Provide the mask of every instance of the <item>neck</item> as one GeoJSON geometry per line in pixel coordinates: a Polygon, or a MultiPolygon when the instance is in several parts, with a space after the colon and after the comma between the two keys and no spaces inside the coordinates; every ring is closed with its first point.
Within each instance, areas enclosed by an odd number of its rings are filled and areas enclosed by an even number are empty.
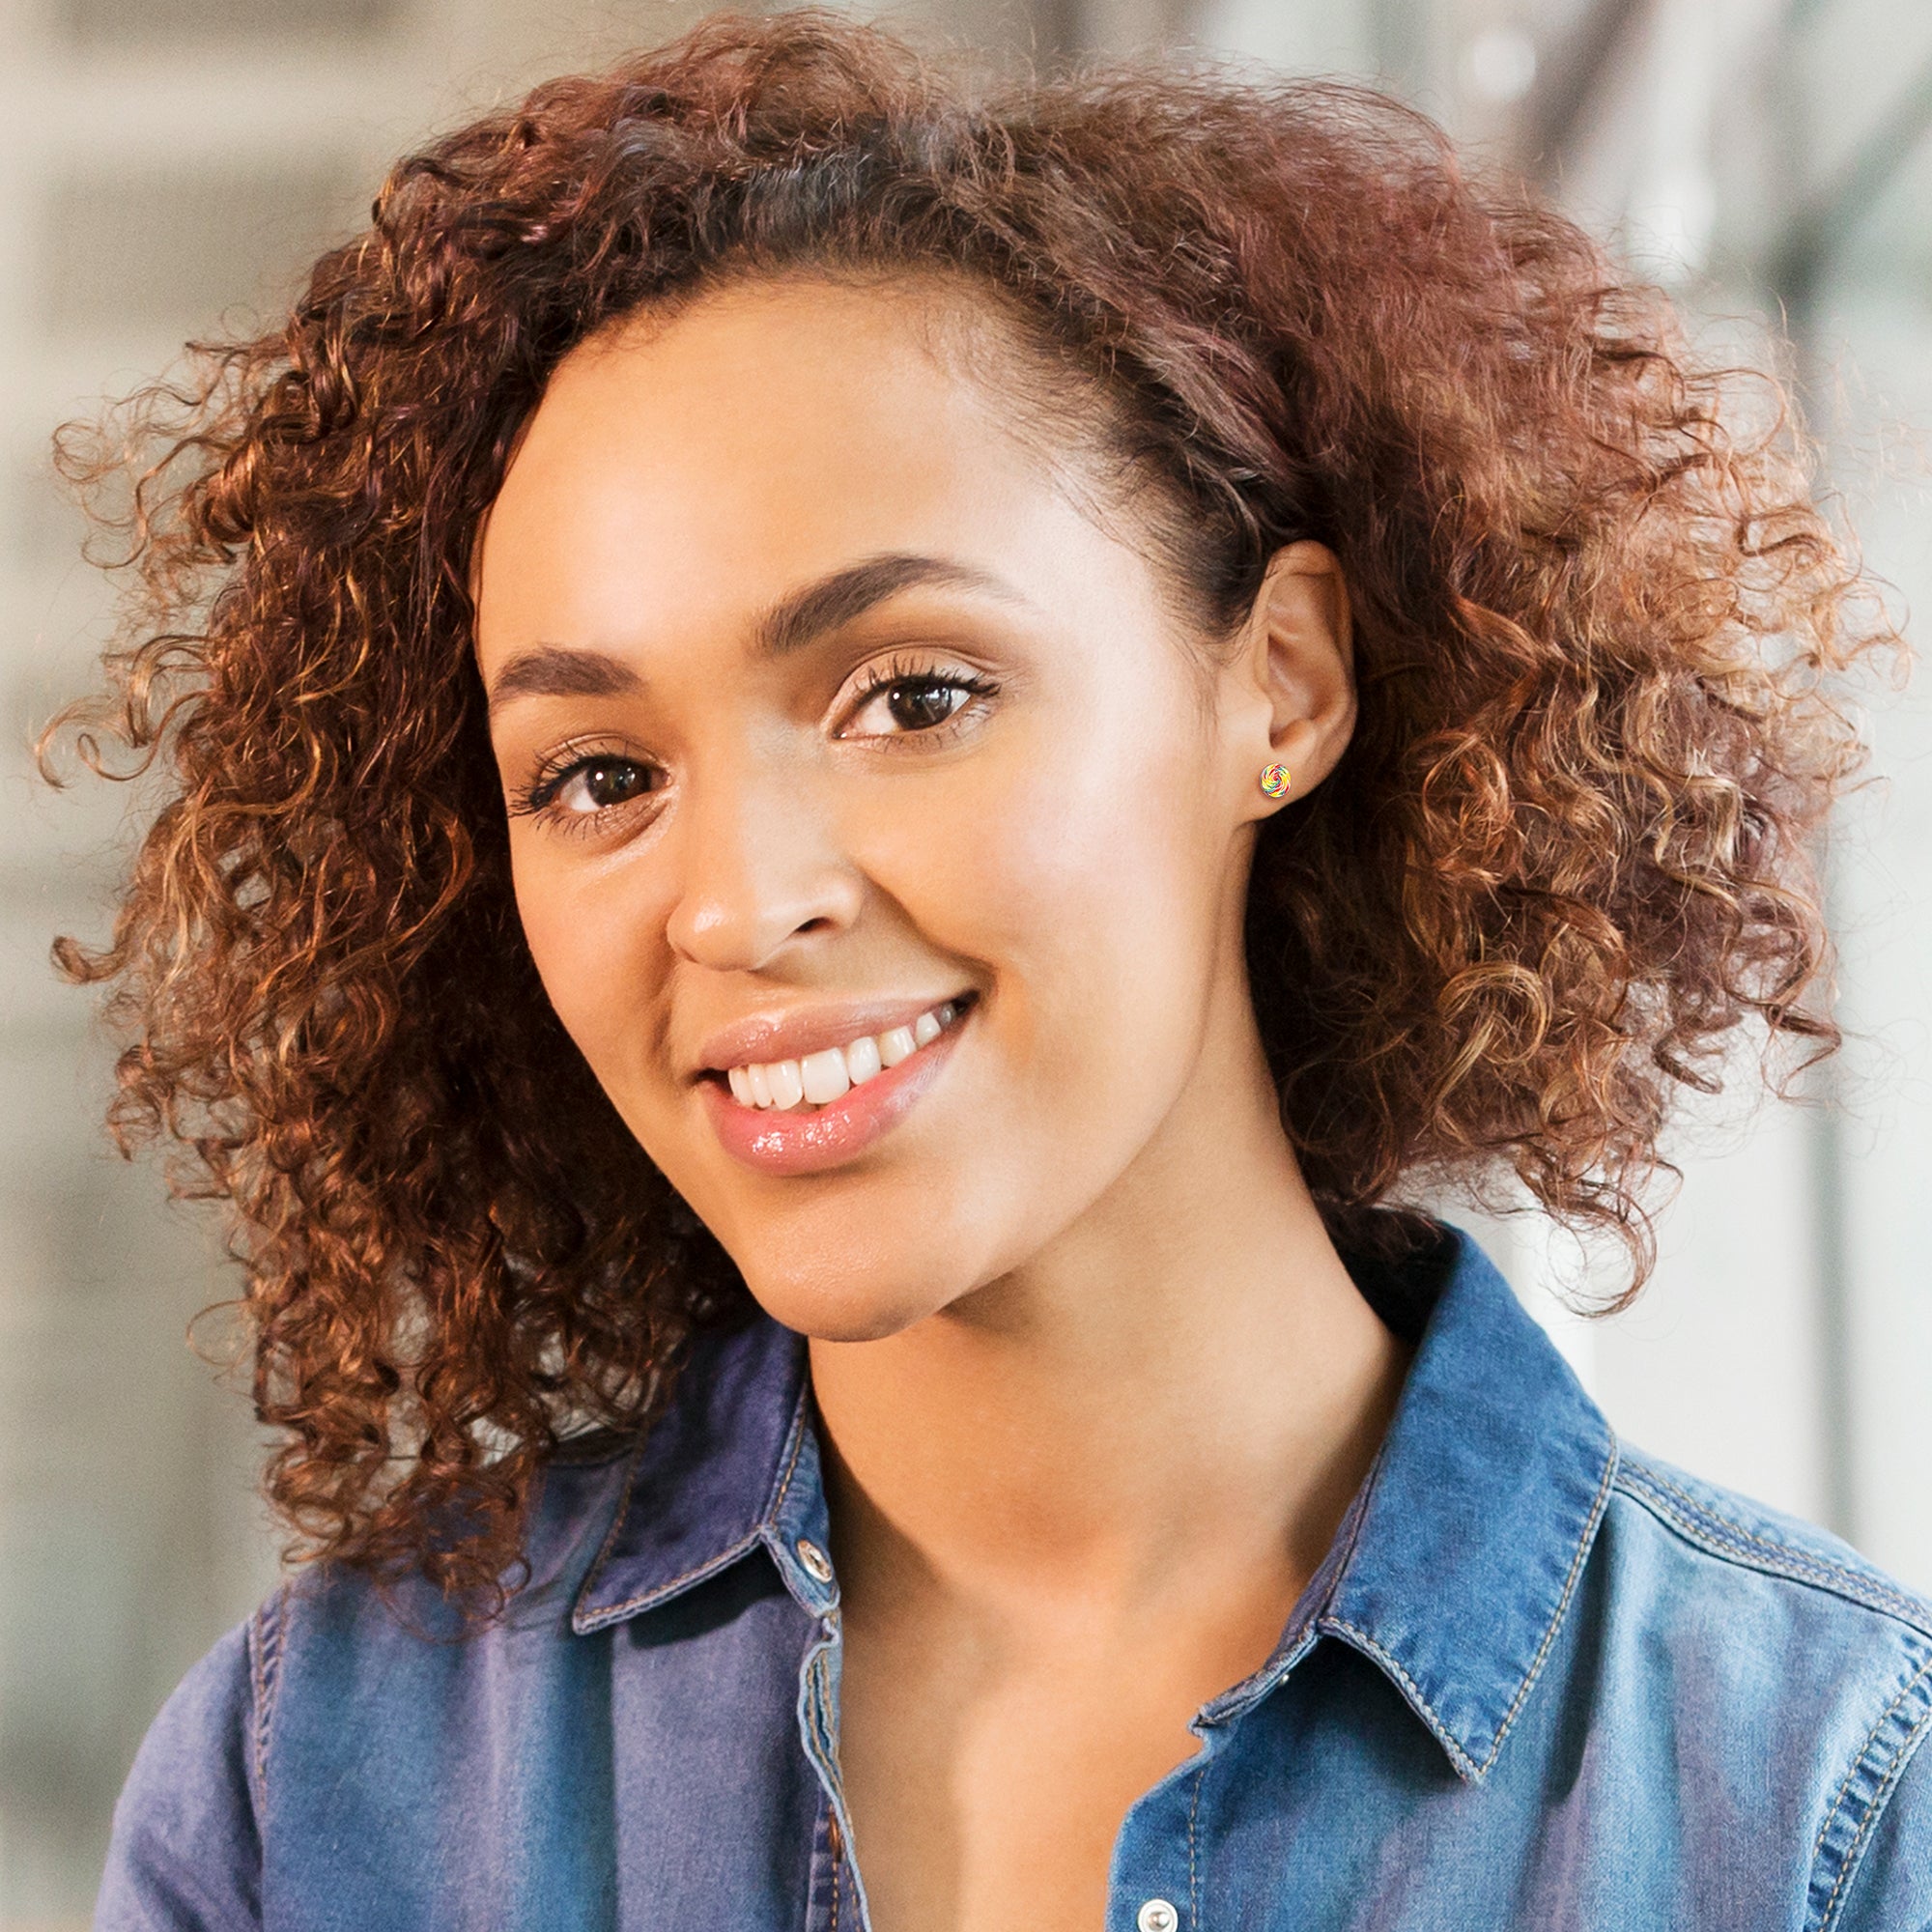
{"type": "Polygon", "coordinates": [[[1023,1604],[1058,1598],[1141,1608],[1187,1577],[1203,1582],[1252,1557],[1303,1583],[1324,1552],[1386,1427],[1405,1364],[1401,1348],[1363,1301],[1331,1245],[1280,1126],[1258,1042],[1247,1042],[1231,1065],[1204,1066],[1154,1141],[1108,1194],[1028,1264],[895,1336],[869,1342],[810,1344],[846,1591],[863,1593],[868,1580],[1023,1604]]]}

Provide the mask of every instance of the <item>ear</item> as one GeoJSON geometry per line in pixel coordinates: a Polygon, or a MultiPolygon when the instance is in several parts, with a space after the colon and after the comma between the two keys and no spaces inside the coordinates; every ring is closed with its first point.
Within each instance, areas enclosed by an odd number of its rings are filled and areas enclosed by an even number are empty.
{"type": "Polygon", "coordinates": [[[1246,767],[1246,817],[1260,819],[1313,789],[1335,767],[1351,735],[1357,715],[1350,606],[1339,559],[1322,544],[1303,540],[1283,548],[1270,561],[1230,672],[1239,681],[1240,700],[1233,718],[1236,754],[1246,767]],[[1261,772],[1273,763],[1288,767],[1290,781],[1278,798],[1261,789],[1261,772]]]}

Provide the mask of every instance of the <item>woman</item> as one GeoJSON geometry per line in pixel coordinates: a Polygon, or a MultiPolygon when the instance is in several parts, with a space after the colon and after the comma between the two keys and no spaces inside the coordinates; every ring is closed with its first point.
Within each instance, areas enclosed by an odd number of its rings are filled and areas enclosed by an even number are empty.
{"type": "Polygon", "coordinates": [[[1686,358],[1665,312],[1555,216],[1466,183],[1427,126],[1372,96],[1134,74],[975,101],[880,33],[797,15],[720,23],[604,77],[559,81],[400,167],[367,234],[321,261],[285,331],[210,354],[208,386],[168,421],[136,539],[146,594],[104,722],[172,776],[106,951],[62,956],[120,991],[123,1130],[174,1135],[234,1217],[275,1499],[313,1561],[192,1673],[155,1725],[121,1805],[99,1922],[116,1927],[1291,1928],[1924,1926],[1932,1916],[1932,1620],[1845,1548],[1623,1448],[1478,1253],[1413,1203],[1512,1172],[1551,1213],[1644,1251],[1640,1192],[1674,1092],[1708,1085],[1742,1027],[1806,1051],[1831,1045],[1805,842],[1857,756],[1832,681],[1881,634],[1775,431],[1686,358]]]}

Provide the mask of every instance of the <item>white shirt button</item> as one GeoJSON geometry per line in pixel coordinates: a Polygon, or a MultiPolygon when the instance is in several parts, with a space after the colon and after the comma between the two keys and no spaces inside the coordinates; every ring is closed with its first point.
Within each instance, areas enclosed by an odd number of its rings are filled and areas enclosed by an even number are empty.
{"type": "Polygon", "coordinates": [[[1166,1898],[1154,1897],[1147,1900],[1140,1908],[1136,1921],[1138,1932],[1177,1932],[1179,1922],[1179,1916],[1175,1906],[1166,1898]]]}
{"type": "Polygon", "coordinates": [[[834,1573],[828,1556],[813,1541],[802,1538],[796,1542],[795,1548],[802,1567],[812,1579],[822,1584],[830,1582],[834,1573]]]}

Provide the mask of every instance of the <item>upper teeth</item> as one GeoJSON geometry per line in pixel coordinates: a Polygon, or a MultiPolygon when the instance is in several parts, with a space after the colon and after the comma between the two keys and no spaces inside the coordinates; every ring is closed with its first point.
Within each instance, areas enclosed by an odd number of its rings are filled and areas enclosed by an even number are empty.
{"type": "Polygon", "coordinates": [[[787,1111],[804,1103],[822,1107],[934,1040],[958,1016],[958,1004],[950,1001],[920,1014],[912,1023],[792,1060],[736,1065],[725,1070],[731,1093],[742,1106],[787,1111]]]}

